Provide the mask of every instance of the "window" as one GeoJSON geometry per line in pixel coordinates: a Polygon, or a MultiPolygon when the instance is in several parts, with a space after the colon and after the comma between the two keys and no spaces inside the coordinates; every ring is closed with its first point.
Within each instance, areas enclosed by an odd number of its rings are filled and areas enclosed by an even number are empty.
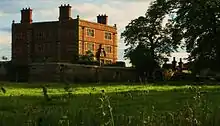
{"type": "Polygon", "coordinates": [[[55,34],[51,31],[46,31],[44,34],[45,39],[53,39],[53,34],[55,34]]]}
{"type": "Polygon", "coordinates": [[[40,45],[38,47],[39,52],[43,52],[43,47],[44,46],[40,45]]]}
{"type": "Polygon", "coordinates": [[[94,43],[87,43],[87,49],[93,52],[94,50],[94,43]]]}
{"type": "Polygon", "coordinates": [[[89,36],[94,37],[94,29],[87,28],[87,36],[89,36]]]}
{"type": "Polygon", "coordinates": [[[111,40],[112,38],[111,34],[112,35],[110,32],[105,32],[105,39],[107,40],[111,40]]]}
{"type": "Polygon", "coordinates": [[[22,49],[20,48],[16,48],[15,51],[15,53],[21,53],[22,51],[22,49]]]}
{"type": "Polygon", "coordinates": [[[25,36],[25,33],[23,32],[19,33],[16,33],[15,35],[15,39],[18,40],[23,40],[25,36]]]}
{"type": "Polygon", "coordinates": [[[41,44],[35,44],[35,51],[38,52],[43,52],[43,45],[41,44]]]}
{"type": "Polygon", "coordinates": [[[45,39],[45,33],[41,32],[39,32],[36,34],[36,38],[39,40],[45,39]]]}
{"type": "Polygon", "coordinates": [[[49,43],[44,43],[42,49],[43,47],[43,50],[48,52],[52,50],[51,49],[52,45],[49,43]]]}
{"type": "Polygon", "coordinates": [[[111,46],[107,46],[106,45],[105,50],[107,53],[111,53],[111,46]]]}
{"type": "Polygon", "coordinates": [[[78,53],[81,54],[82,54],[82,50],[83,49],[79,48],[78,53]]]}

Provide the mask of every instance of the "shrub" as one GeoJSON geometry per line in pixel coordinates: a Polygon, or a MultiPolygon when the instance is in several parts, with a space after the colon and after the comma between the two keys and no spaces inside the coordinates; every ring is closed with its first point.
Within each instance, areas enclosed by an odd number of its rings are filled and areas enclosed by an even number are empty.
{"type": "Polygon", "coordinates": [[[164,80],[170,80],[174,74],[175,73],[171,70],[173,69],[165,69],[163,73],[164,77],[164,80]]]}

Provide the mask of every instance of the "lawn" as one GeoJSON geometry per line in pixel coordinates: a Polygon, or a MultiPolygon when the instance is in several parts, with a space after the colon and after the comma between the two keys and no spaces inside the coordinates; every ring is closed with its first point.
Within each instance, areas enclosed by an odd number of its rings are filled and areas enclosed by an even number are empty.
{"type": "Polygon", "coordinates": [[[45,84],[39,83],[26,84],[24,83],[16,83],[0,82],[0,84],[6,89],[6,93],[0,92],[0,126],[44,126],[49,126],[47,125],[56,126],[61,125],[65,126],[72,125],[87,125],[91,126],[104,125],[127,125],[135,126],[138,125],[156,125],[160,124],[169,125],[181,125],[194,124],[198,125],[201,124],[205,125],[210,123],[214,125],[220,124],[218,121],[218,117],[220,117],[217,113],[220,102],[220,86],[191,86],[187,85],[183,86],[178,86],[166,85],[160,86],[153,84],[144,85],[142,84],[74,84],[69,87],[69,93],[63,88],[67,87],[63,84],[46,84],[47,85],[48,94],[51,100],[46,101],[41,87],[45,84]]]}

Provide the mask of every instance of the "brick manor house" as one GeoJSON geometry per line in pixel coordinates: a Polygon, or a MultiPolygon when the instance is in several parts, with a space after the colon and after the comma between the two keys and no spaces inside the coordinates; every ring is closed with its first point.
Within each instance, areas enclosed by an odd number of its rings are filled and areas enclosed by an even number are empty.
{"type": "Polygon", "coordinates": [[[59,8],[59,21],[41,22],[32,22],[32,9],[28,8],[21,10],[21,19],[20,23],[12,22],[12,62],[18,64],[29,64],[35,62],[40,62],[45,61],[45,57],[47,62],[76,62],[78,55],[85,55],[88,50],[92,51],[95,54],[101,43],[106,53],[106,57],[101,57],[102,62],[109,63],[115,63],[117,59],[117,30],[116,25],[112,26],[108,26],[108,16],[104,15],[97,15],[97,22],[92,22],[80,19],[78,15],[75,19],[71,18],[71,7],[68,3],[68,5],[61,5],[59,8]]]}

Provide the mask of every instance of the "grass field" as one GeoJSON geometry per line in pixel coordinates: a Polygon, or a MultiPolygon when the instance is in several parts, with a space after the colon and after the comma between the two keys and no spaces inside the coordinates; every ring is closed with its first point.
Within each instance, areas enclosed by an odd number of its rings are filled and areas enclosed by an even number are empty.
{"type": "Polygon", "coordinates": [[[68,92],[64,89],[66,86],[62,84],[47,84],[48,94],[51,99],[50,101],[46,101],[41,87],[46,84],[39,84],[35,83],[31,84],[0,82],[0,84],[6,89],[6,93],[0,92],[0,126],[45,126],[49,125],[53,126],[64,125],[62,126],[74,125],[87,125],[91,126],[104,125],[127,126],[146,125],[184,125],[218,125],[220,118],[220,112],[218,108],[220,104],[220,86],[189,86],[190,83],[185,83],[189,85],[181,86],[175,86],[169,85],[159,86],[153,85],[127,84],[88,84],[72,85],[68,92]]]}

